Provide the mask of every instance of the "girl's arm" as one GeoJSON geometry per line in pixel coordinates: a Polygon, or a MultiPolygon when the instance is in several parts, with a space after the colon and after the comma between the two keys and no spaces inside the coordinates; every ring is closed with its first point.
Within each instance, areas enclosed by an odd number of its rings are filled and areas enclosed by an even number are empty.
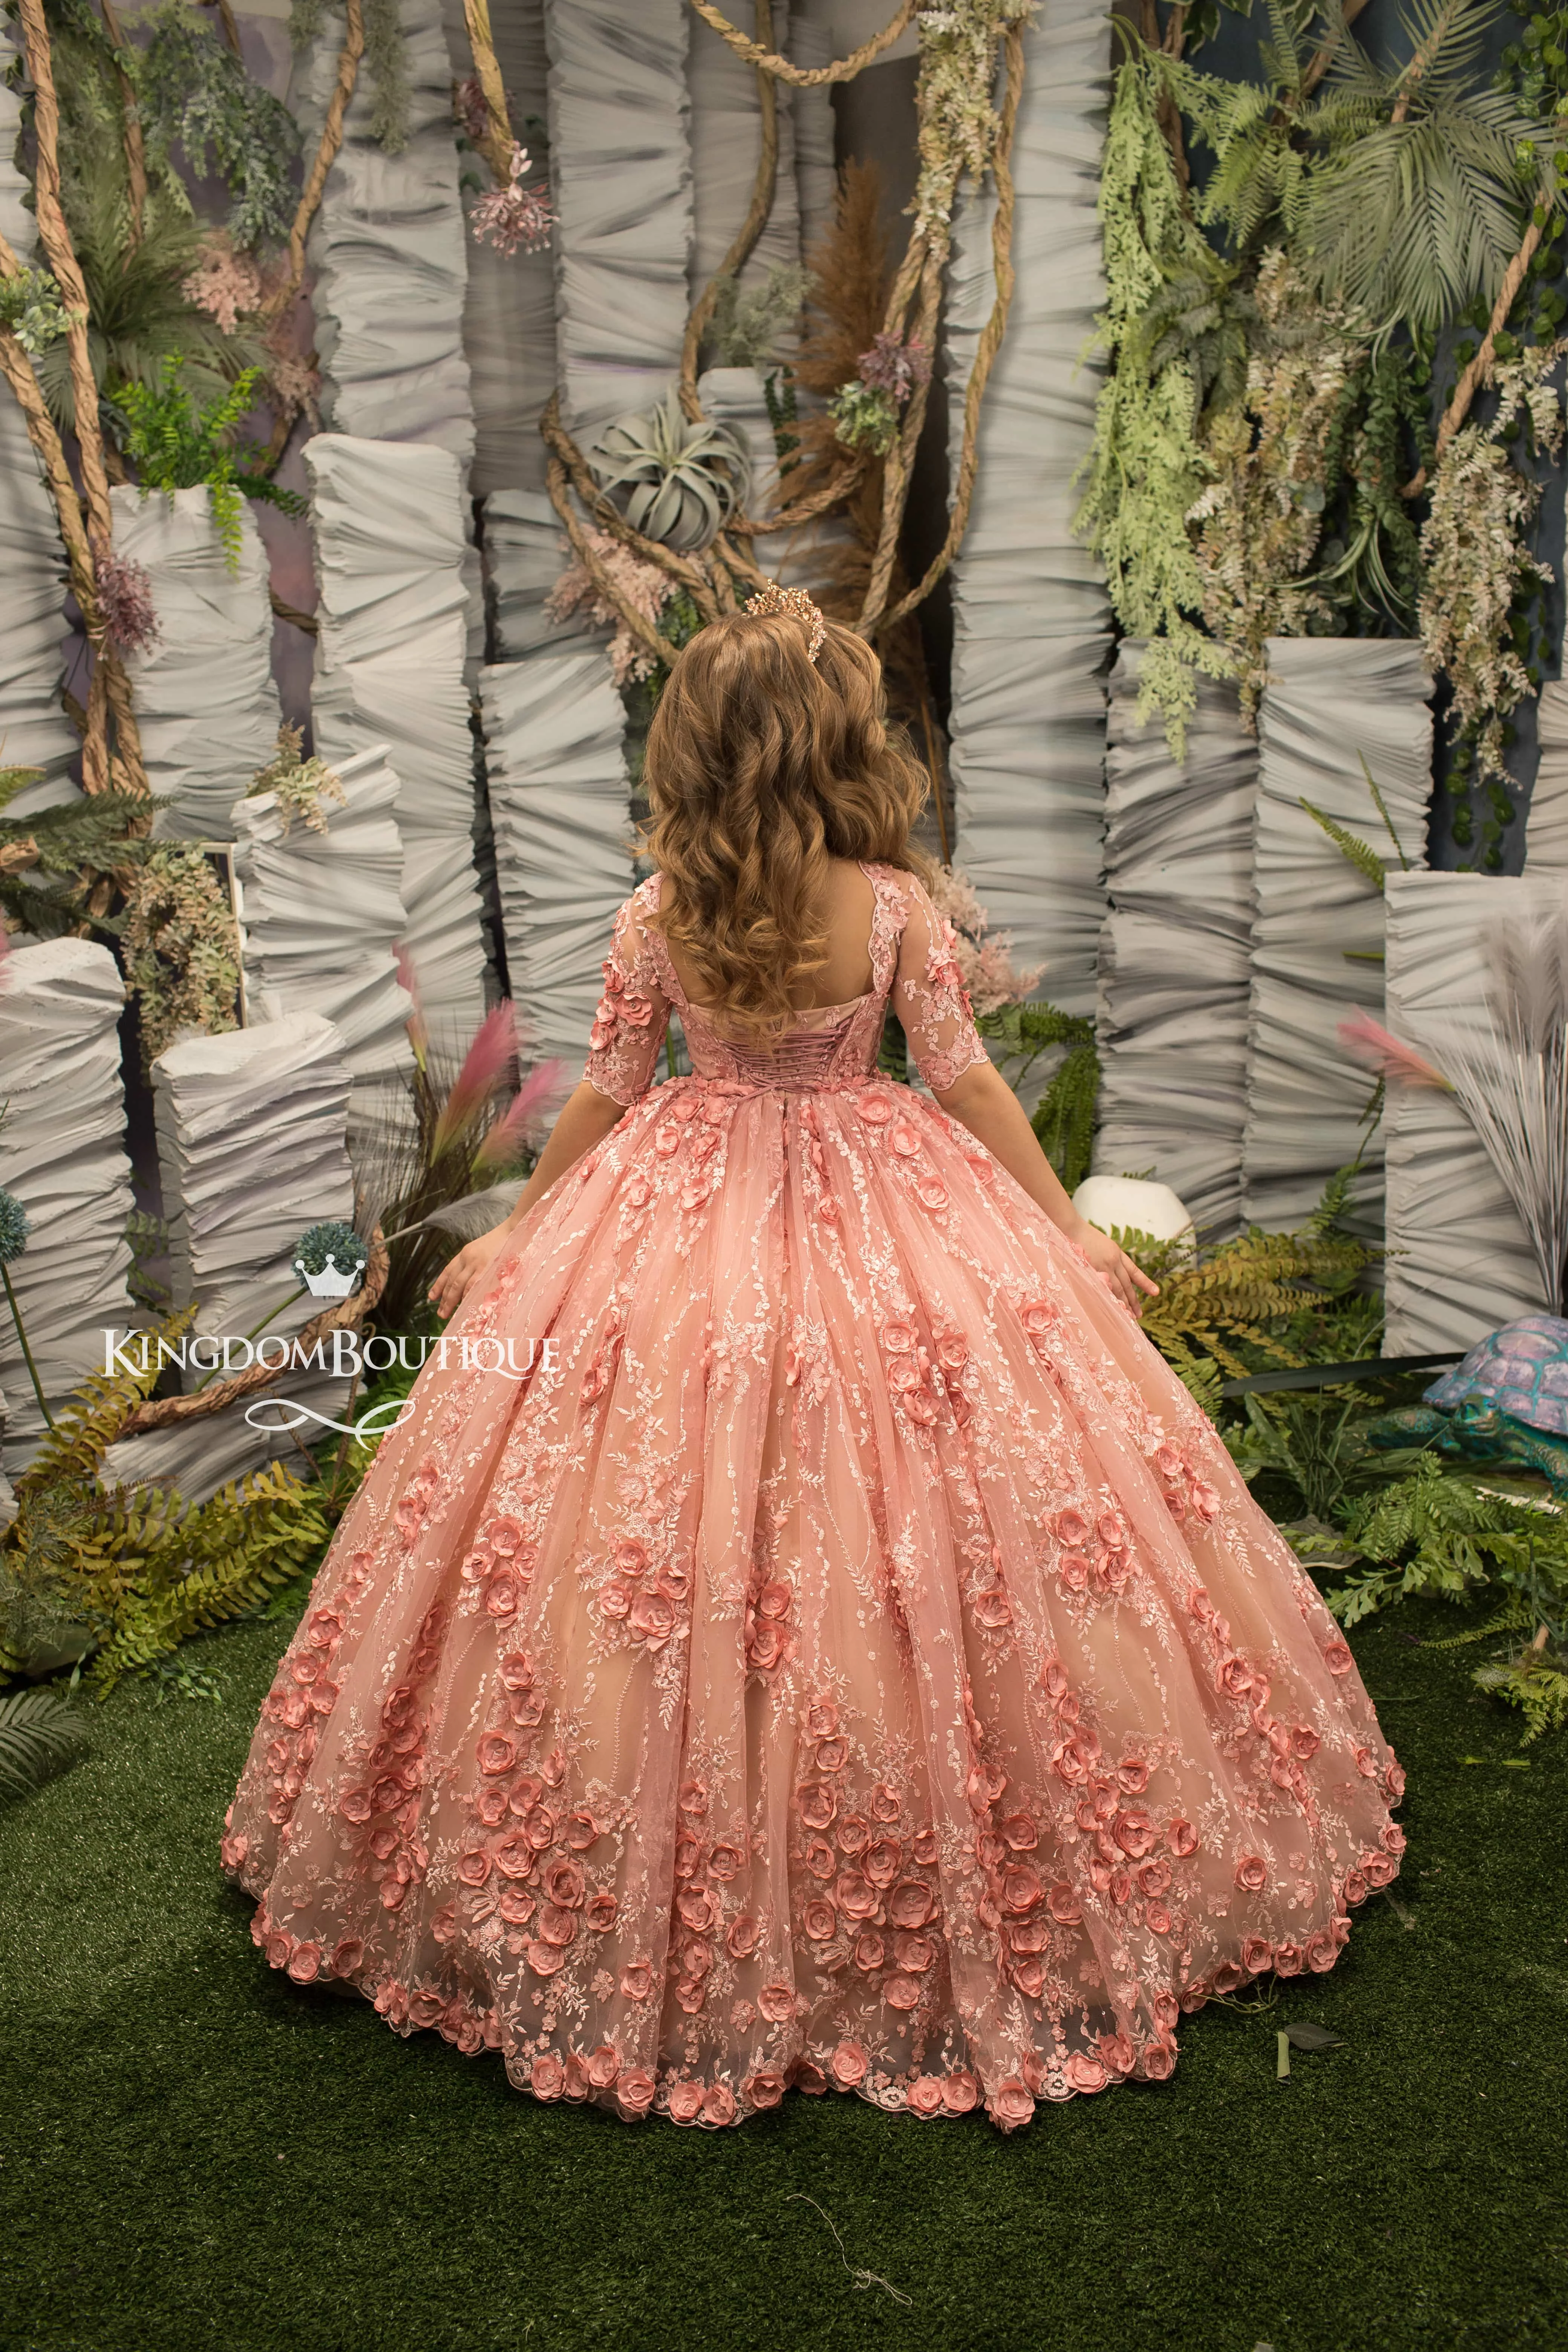
{"type": "Polygon", "coordinates": [[[1109,1236],[1079,1217],[1036,1137],[1020,1100],[989,1060],[973,1064],[946,1089],[933,1089],[936,1100],[993,1153],[1026,1192],[1077,1246],[1135,1314],[1142,1312],[1142,1295],[1159,1296],[1158,1287],[1109,1236]]]}
{"type": "Polygon", "coordinates": [[[623,1107],[583,1080],[564,1106],[513,1210],[501,1224],[469,1243],[447,1263],[426,1294],[444,1320],[455,1314],[470,1287],[485,1273],[524,1216],[573,1165],[609,1134],[624,1115],[623,1107]]]}

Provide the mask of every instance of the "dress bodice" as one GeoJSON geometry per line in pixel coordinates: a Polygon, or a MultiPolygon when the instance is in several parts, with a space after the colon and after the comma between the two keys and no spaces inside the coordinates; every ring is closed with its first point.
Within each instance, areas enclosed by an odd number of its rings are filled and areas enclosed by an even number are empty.
{"type": "Polygon", "coordinates": [[[651,1082],[670,1012],[679,1018],[695,1078],[795,1092],[857,1085],[872,1075],[889,1001],[902,1022],[915,1065],[927,1083],[941,1090],[985,1055],[963,984],[954,934],[913,876],[900,868],[862,862],[875,896],[868,947],[873,984],[864,994],[842,1004],[801,1009],[779,1037],[757,1044],[738,1040],[717,1018],[688,997],[656,921],[662,876],[649,876],[621,908],[595,1023],[586,1076],[598,1090],[626,1105],[637,1099],[651,1082]]]}

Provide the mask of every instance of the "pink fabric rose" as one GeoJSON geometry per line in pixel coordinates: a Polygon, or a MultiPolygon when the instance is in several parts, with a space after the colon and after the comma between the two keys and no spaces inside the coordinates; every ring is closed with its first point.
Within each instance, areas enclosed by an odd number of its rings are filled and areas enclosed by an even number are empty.
{"type": "Polygon", "coordinates": [[[883,1989],[883,1996],[888,2004],[897,2011],[911,2011],[918,2006],[921,1989],[918,1978],[898,1973],[889,1976],[883,1989]]]}
{"type": "Polygon", "coordinates": [[[1268,1871],[1265,1859],[1257,1853],[1244,1853],[1237,1860],[1235,1875],[1237,1885],[1245,1891],[1255,1893],[1262,1891],[1268,1885],[1268,1871]]]}
{"type": "Polygon", "coordinates": [[[710,2128],[724,2127],[735,2122],[737,2114],[737,2104],[733,2094],[726,2084],[717,2083],[710,2087],[703,2100],[700,2119],[702,2125],[710,2128]]]}
{"type": "Polygon", "coordinates": [[[1097,2093],[1105,2087],[1109,2079],[1105,2066],[1099,2059],[1081,2052],[1075,2052],[1069,2056],[1065,2068],[1066,2080],[1074,2091],[1087,2095],[1097,2093]]]}
{"type": "Polygon", "coordinates": [[[1068,1882],[1062,1881],[1053,1885],[1049,1892],[1048,1906],[1052,1917],[1061,1925],[1076,1925],[1081,1921],[1081,1906],[1076,1891],[1068,1882]]]}
{"type": "Polygon", "coordinates": [[[808,1829],[826,1830],[836,1818],[837,1808],[837,1796],[831,1785],[826,1783],[806,1783],[797,1790],[796,1801],[801,1820],[808,1829]]]}
{"type": "Polygon", "coordinates": [[[1272,1958],[1272,1948],[1268,1937],[1259,1935],[1250,1935],[1244,1939],[1241,1958],[1243,1967],[1248,1974],[1256,1976],[1269,1969],[1272,1958]]]}
{"type": "Polygon", "coordinates": [[[1353,1664],[1352,1654],[1343,1639],[1334,1638],[1325,1645],[1323,1653],[1324,1662],[1331,1673],[1336,1676],[1343,1676],[1351,1671],[1353,1664]]]}
{"type": "Polygon", "coordinates": [[[1179,1858],[1186,1858],[1196,1851],[1198,1843],[1197,1834],[1192,1823],[1184,1818],[1176,1817],[1169,1823],[1166,1833],[1167,1841],[1173,1853],[1179,1858]]]}
{"type": "Polygon", "coordinates": [[[1333,1966],[1338,1948],[1331,1931],[1321,1928],[1309,1937],[1304,1948],[1304,1957],[1309,1969],[1319,1973],[1326,1972],[1333,1966]]]}
{"type": "Polygon", "coordinates": [[[652,1967],[647,1960],[637,1960],[622,1969],[618,1988],[624,1998],[635,2003],[640,2003],[647,1999],[652,1984],[652,1967]]]}
{"type": "Polygon", "coordinates": [[[868,2066],[867,2053],[859,2043],[851,2040],[844,2040],[836,2046],[829,2062],[829,2070],[835,2084],[841,2089],[853,2089],[865,2079],[868,2066]]]}
{"type": "Polygon", "coordinates": [[[1028,2123],[1033,2119],[1035,2103],[1026,2084],[1020,2079],[1009,2078],[998,2084],[987,2103],[987,2111],[994,2122],[1005,2131],[1010,2131],[1028,2123]]]}
{"type": "Polygon", "coordinates": [[[763,2018],[773,2023],[784,2023],[795,2014],[795,1995],[793,1986],[776,1980],[762,1986],[757,1996],[757,2006],[763,2018]]]}
{"type": "Polygon", "coordinates": [[[725,1939],[727,1948],[732,1958],[741,1959],[747,1958],[754,1953],[759,1938],[759,1930],[755,1918],[743,1914],[731,1920],[726,1931],[725,1939]]]}
{"type": "Polygon", "coordinates": [[[1174,2044],[1168,2041],[1146,2042],[1140,2057],[1142,2072],[1147,2079],[1159,2082],[1169,2079],[1173,2073],[1176,2057],[1174,2044]]]}
{"type": "Polygon", "coordinates": [[[295,1982],[303,1986],[313,1982],[321,1972],[322,1957],[321,1944],[311,1941],[301,1941],[296,1944],[287,1962],[287,1974],[295,1982]]]}
{"type": "Polygon", "coordinates": [[[487,1775],[495,1776],[508,1771],[516,1761],[516,1745],[508,1735],[491,1731],[479,1741],[478,1759],[480,1770],[487,1775]]]}
{"type": "Polygon", "coordinates": [[[364,1949],[363,1941],[357,1937],[350,1937],[340,1939],[331,1955],[331,1966],[333,1975],[348,1978],[357,1973],[363,1964],[364,1949]]]}
{"type": "Polygon", "coordinates": [[[942,2105],[949,2114],[961,2115],[970,2113],[979,2101],[980,2086],[974,2074],[966,2069],[958,2069],[947,2076],[942,2084],[942,2105]]]}
{"type": "Polygon", "coordinates": [[[616,2086],[618,2105],[622,2114],[629,2119],[643,2116],[651,2105],[656,2093],[656,2084],[652,2074],[642,2067],[635,2067],[621,2073],[616,2086]]]}
{"type": "Polygon", "coordinates": [[[542,2100],[554,2101],[561,2096],[564,2086],[565,2072],[561,2059],[551,2052],[542,2052],[533,2060],[531,2072],[531,2086],[535,2095],[542,2100]]]}
{"type": "Polygon", "coordinates": [[[927,2074],[914,2078],[909,2086],[906,2097],[906,2105],[912,2112],[922,2116],[931,2116],[941,2112],[944,2105],[943,2085],[940,2080],[927,2074]]]}
{"type": "Polygon", "coordinates": [[[762,2111],[776,2107],[782,2101],[785,2085],[782,2073],[775,2069],[764,2068],[754,2072],[742,2085],[742,2095],[752,2108],[762,2111]]]}
{"type": "Polygon", "coordinates": [[[701,2112],[704,2096],[702,2086],[695,2081],[685,2079],[671,2083],[668,2095],[668,2113],[671,2121],[685,2126],[694,2125],[701,2112]]]}
{"type": "Polygon", "coordinates": [[[802,1916],[803,1928],[807,1938],[816,1942],[830,1941],[837,1931],[837,1920],[832,1904],[824,1900],[814,1900],[805,1905],[802,1916]]]}
{"type": "Polygon", "coordinates": [[[1152,1851],[1157,1834],[1154,1824],[1147,1813],[1138,1811],[1123,1811],[1117,1813],[1112,1822],[1112,1834],[1117,1846],[1132,1860],[1139,1861],[1152,1851]]]}
{"type": "Polygon", "coordinates": [[[638,1593],[629,1611],[628,1622],[631,1632],[650,1649],[661,1647],[669,1638],[674,1623],[674,1612],[669,1601],[661,1593],[638,1593]]]}

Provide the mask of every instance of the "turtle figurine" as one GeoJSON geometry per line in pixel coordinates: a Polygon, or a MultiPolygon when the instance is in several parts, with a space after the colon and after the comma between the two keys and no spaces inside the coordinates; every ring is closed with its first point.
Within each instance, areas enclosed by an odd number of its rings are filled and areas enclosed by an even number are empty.
{"type": "Polygon", "coordinates": [[[1393,1410],[1368,1426],[1369,1442],[1380,1447],[1405,1447],[1433,1440],[1443,1453],[1522,1466],[1543,1473],[1557,1495],[1568,1497],[1568,1319],[1538,1313],[1510,1323],[1481,1339],[1458,1365],[1426,1388],[1422,1404],[1393,1410]]]}

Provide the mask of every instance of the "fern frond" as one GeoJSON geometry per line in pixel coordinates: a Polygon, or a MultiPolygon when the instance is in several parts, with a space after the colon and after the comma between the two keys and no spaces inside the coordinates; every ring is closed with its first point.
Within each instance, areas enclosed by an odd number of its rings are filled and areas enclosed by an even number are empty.
{"type": "Polygon", "coordinates": [[[145,1333],[148,1370],[129,1372],[118,1368],[107,1373],[94,1373],[57,1412],[56,1423],[15,1486],[19,1501],[42,1493],[57,1484],[96,1477],[105,1453],[134,1407],[150,1394],[160,1370],[159,1340],[174,1342],[192,1322],[196,1309],[191,1305],[145,1333]]]}
{"type": "Polygon", "coordinates": [[[1384,890],[1384,869],[1379,854],[1366,842],[1352,833],[1303,796],[1298,803],[1320,827],[1352,866],[1369,880],[1381,896],[1384,890]]]}

